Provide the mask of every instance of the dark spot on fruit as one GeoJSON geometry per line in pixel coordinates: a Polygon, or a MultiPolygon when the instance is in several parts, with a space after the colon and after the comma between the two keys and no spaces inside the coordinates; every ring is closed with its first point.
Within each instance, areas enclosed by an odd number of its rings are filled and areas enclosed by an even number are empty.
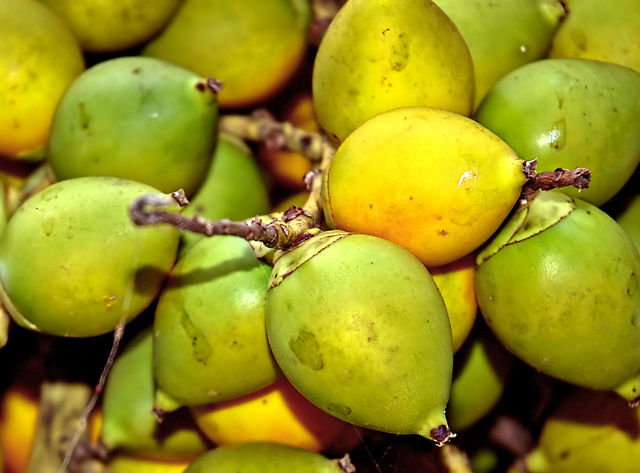
{"type": "Polygon", "coordinates": [[[570,453],[569,451],[565,450],[560,453],[560,458],[564,459],[568,457],[569,457],[570,453]]]}
{"type": "Polygon", "coordinates": [[[321,370],[323,367],[323,358],[315,334],[306,330],[301,329],[296,338],[292,338],[289,343],[289,347],[301,364],[302,364],[314,370],[321,370]]]}
{"type": "Polygon", "coordinates": [[[135,74],[139,74],[141,71],[141,70],[139,67],[132,70],[134,71],[131,71],[135,74]]]}
{"type": "Polygon", "coordinates": [[[332,403],[326,406],[328,411],[344,416],[348,416],[352,413],[352,409],[345,405],[340,403],[332,403]]]}
{"type": "Polygon", "coordinates": [[[204,92],[206,89],[206,85],[201,82],[198,82],[196,85],[196,89],[201,92],[204,92]]]}
{"type": "Polygon", "coordinates": [[[442,231],[438,232],[440,235],[444,236],[448,236],[448,232],[445,230],[440,230],[442,231]]]}
{"type": "Polygon", "coordinates": [[[373,204],[369,204],[369,208],[373,210],[374,208],[373,204]]]}

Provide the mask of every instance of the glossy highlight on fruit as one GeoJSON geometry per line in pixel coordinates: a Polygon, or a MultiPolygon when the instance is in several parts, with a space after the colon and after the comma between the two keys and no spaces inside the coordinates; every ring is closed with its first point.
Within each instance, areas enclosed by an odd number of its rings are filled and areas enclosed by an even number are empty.
{"type": "Polygon", "coordinates": [[[373,235],[390,240],[411,252],[428,267],[443,265],[463,257],[475,250],[493,234],[507,216],[519,197],[526,179],[522,168],[523,162],[505,142],[489,130],[467,117],[439,109],[424,107],[408,107],[383,113],[365,122],[344,141],[337,150],[324,177],[323,201],[324,213],[330,228],[373,235]]]}
{"type": "Polygon", "coordinates": [[[267,333],[273,354],[286,377],[308,399],[321,409],[347,422],[371,429],[401,434],[418,434],[443,444],[451,435],[443,412],[448,399],[452,368],[452,340],[446,309],[432,277],[418,260],[401,247],[381,238],[339,231],[327,231],[307,240],[284,255],[275,263],[267,292],[266,313],[267,333]]]}

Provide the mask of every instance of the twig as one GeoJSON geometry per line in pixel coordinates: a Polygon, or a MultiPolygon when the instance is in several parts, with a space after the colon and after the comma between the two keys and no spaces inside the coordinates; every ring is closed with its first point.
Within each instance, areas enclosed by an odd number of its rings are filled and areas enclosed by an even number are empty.
{"type": "Polygon", "coordinates": [[[562,168],[557,168],[556,170],[539,173],[536,172],[537,158],[531,161],[525,161],[523,167],[523,171],[529,180],[523,187],[520,199],[527,202],[537,191],[541,190],[546,191],[559,188],[568,187],[575,187],[579,189],[588,188],[591,181],[591,174],[588,168],[576,168],[571,170],[562,168]]]}

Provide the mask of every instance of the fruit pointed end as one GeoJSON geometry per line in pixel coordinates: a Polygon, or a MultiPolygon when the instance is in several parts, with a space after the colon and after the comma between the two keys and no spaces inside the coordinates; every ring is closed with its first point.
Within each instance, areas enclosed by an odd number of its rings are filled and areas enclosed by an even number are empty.
{"type": "Polygon", "coordinates": [[[446,424],[442,424],[430,430],[428,437],[436,442],[436,446],[441,447],[452,438],[456,437],[456,434],[452,432],[446,424]]]}

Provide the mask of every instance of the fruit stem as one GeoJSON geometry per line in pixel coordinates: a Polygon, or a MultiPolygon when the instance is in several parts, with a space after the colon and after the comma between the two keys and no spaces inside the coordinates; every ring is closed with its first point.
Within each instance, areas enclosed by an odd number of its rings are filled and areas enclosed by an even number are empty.
{"type": "Polygon", "coordinates": [[[230,235],[242,237],[251,243],[257,256],[267,258],[273,254],[265,249],[287,250],[318,233],[324,222],[322,203],[322,183],[323,175],[336,151],[322,135],[301,130],[286,122],[277,122],[263,110],[249,116],[231,115],[221,118],[221,132],[227,133],[245,140],[265,142],[269,147],[284,148],[304,154],[311,160],[317,163],[317,167],[306,175],[304,179],[309,191],[309,196],[303,207],[293,206],[285,211],[260,216],[244,221],[231,221],[227,219],[213,221],[197,216],[187,217],[177,212],[165,210],[166,206],[173,206],[176,202],[181,207],[187,205],[188,201],[182,189],[165,196],[145,195],[135,200],[130,206],[130,217],[136,225],[154,225],[163,223],[171,225],[181,230],[199,233],[207,236],[220,235],[230,235]]]}
{"type": "Polygon", "coordinates": [[[588,168],[576,168],[571,170],[562,168],[555,169],[557,170],[538,173],[536,171],[538,160],[536,157],[533,161],[525,161],[523,164],[523,171],[528,180],[522,188],[520,199],[522,201],[529,201],[537,191],[541,190],[546,191],[554,189],[572,186],[581,189],[588,188],[591,181],[591,174],[588,168]]]}

